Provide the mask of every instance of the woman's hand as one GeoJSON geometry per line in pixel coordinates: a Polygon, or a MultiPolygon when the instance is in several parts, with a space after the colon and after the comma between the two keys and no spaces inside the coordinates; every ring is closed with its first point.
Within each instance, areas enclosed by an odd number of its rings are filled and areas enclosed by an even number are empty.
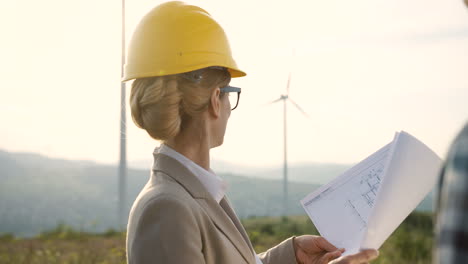
{"type": "MultiPolygon", "coordinates": [[[[308,235],[304,235],[294,238],[294,245],[296,260],[298,264],[327,264],[331,261],[341,256],[345,249],[338,249],[330,243],[324,238],[319,236],[308,235]]],[[[336,262],[336,264],[344,264],[347,262],[336,262]]]]}
{"type": "Polygon", "coordinates": [[[294,238],[294,246],[297,264],[365,264],[374,259],[378,256],[378,251],[372,249],[364,250],[356,254],[343,257],[340,257],[344,250],[345,249],[338,249],[330,243],[324,238],[319,236],[305,235],[294,238]]]}
{"type": "Polygon", "coordinates": [[[379,254],[377,250],[371,249],[367,249],[353,255],[349,255],[344,257],[342,257],[331,262],[328,264],[366,264],[370,261],[376,258],[379,254]]]}

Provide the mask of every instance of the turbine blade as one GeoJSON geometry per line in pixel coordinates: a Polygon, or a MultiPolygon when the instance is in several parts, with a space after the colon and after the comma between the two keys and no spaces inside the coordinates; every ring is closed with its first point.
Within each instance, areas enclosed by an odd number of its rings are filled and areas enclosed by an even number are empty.
{"type": "Polygon", "coordinates": [[[308,118],[310,118],[310,117],[297,103],[289,97],[290,98],[288,98],[293,105],[304,115],[308,118]]]}
{"type": "Polygon", "coordinates": [[[277,99],[266,103],[263,105],[268,105],[273,104],[282,100],[281,96],[280,98],[277,99]]]}
{"type": "Polygon", "coordinates": [[[291,74],[290,72],[289,74],[287,84],[287,90],[286,88],[287,92],[286,94],[289,95],[290,86],[291,74]]]}

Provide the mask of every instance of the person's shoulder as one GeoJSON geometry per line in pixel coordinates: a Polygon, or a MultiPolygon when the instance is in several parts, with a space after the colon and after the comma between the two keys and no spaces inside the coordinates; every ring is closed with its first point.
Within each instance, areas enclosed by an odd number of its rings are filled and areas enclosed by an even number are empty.
{"type": "MultiPolygon", "coordinates": [[[[193,201],[193,197],[180,184],[175,181],[168,179],[158,179],[156,183],[150,184],[145,187],[141,192],[139,196],[135,202],[139,202],[142,206],[146,206],[149,204],[165,202],[171,202],[178,203],[176,202],[185,203],[189,203],[193,201]]],[[[163,178],[167,178],[168,176],[161,174],[156,177],[163,178]]]]}
{"type": "Polygon", "coordinates": [[[457,140],[461,140],[468,141],[468,121],[458,135],[456,139],[457,140]]]}
{"type": "Polygon", "coordinates": [[[142,191],[135,201],[129,216],[129,220],[127,228],[127,249],[130,258],[136,258],[153,254],[164,254],[166,248],[162,247],[166,242],[165,246],[176,241],[182,241],[187,237],[191,242],[199,237],[191,238],[190,235],[199,234],[200,222],[201,222],[199,206],[195,200],[176,182],[168,182],[153,184],[149,183],[142,191]]]}
{"type": "Polygon", "coordinates": [[[175,220],[179,219],[183,219],[190,215],[194,215],[195,206],[193,203],[192,199],[188,199],[185,197],[172,192],[162,192],[158,193],[145,201],[145,202],[141,204],[141,215],[151,215],[153,214],[164,215],[165,218],[170,218],[175,220]]]}
{"type": "Polygon", "coordinates": [[[453,142],[449,151],[449,159],[454,159],[454,161],[458,163],[462,161],[465,164],[465,168],[467,164],[468,166],[468,123],[466,123],[464,127],[458,134],[453,142]]]}
{"type": "Polygon", "coordinates": [[[159,178],[154,182],[150,182],[145,186],[136,199],[131,209],[130,217],[140,217],[145,211],[158,209],[160,211],[170,207],[173,208],[172,213],[186,211],[190,211],[198,206],[195,200],[178,182],[173,180],[167,175],[158,173],[155,177],[159,178]]]}

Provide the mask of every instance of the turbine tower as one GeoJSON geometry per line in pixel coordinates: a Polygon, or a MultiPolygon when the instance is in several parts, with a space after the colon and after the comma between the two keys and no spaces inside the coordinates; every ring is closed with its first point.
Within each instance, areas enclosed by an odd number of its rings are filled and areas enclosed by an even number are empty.
{"type": "Polygon", "coordinates": [[[286,94],[282,94],[279,99],[277,99],[269,103],[272,104],[283,100],[283,125],[284,139],[283,137],[284,143],[284,149],[283,156],[284,154],[283,175],[283,215],[287,217],[288,211],[288,174],[287,151],[287,101],[291,102],[302,114],[309,118],[309,115],[289,96],[291,76],[291,73],[289,73],[286,89],[286,94]]]}
{"type": "MultiPolygon", "coordinates": [[[[126,212],[125,207],[126,176],[127,172],[126,149],[126,86],[125,82],[121,82],[121,91],[120,114],[120,152],[119,163],[118,176],[119,180],[118,191],[118,228],[123,231],[125,227],[126,212]]],[[[122,37],[121,62],[121,78],[123,78],[124,71],[125,57],[125,0],[122,0],[122,37]]]]}

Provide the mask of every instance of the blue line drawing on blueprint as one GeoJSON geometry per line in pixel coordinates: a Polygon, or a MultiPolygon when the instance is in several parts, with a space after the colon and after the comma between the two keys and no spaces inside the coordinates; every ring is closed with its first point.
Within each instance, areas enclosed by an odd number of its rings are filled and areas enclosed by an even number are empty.
{"type": "Polygon", "coordinates": [[[382,160],[380,160],[376,163],[366,169],[360,173],[362,175],[359,180],[359,186],[352,191],[347,197],[345,207],[352,209],[352,213],[357,219],[361,224],[360,228],[361,230],[367,227],[367,221],[372,208],[374,204],[381,181],[384,165],[382,160]]]}

